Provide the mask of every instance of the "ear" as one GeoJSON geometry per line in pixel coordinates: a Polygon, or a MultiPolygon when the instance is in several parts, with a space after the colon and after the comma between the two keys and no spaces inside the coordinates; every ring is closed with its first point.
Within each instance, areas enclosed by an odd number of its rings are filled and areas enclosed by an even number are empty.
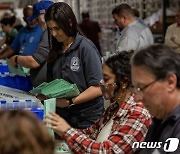
{"type": "Polygon", "coordinates": [[[123,82],[121,84],[121,89],[125,90],[127,88],[128,84],[128,79],[129,78],[125,77],[123,82]]]}
{"type": "Polygon", "coordinates": [[[167,78],[168,86],[168,90],[167,88],[168,92],[172,92],[175,88],[176,90],[177,82],[177,76],[174,74],[170,74],[170,76],[169,74],[167,78]]]}

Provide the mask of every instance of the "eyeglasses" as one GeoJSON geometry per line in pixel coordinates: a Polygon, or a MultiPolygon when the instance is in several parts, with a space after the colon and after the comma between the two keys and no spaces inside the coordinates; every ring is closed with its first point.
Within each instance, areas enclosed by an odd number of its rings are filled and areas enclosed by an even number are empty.
{"type": "Polygon", "coordinates": [[[138,94],[142,96],[144,92],[148,87],[152,85],[160,79],[157,79],[153,81],[146,85],[142,88],[138,87],[132,87],[133,93],[134,91],[137,95],[138,94]]]}

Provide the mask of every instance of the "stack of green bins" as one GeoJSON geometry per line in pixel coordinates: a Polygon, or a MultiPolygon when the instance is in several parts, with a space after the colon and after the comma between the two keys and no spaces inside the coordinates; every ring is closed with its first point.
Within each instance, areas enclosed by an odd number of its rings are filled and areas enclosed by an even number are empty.
{"type": "Polygon", "coordinates": [[[44,82],[43,83],[32,90],[31,89],[30,93],[35,94],[42,94],[49,97],[50,98],[71,98],[76,96],[80,94],[80,90],[79,92],[77,85],[76,87],[76,84],[72,84],[62,79],[56,79],[48,83],[44,82]]]}

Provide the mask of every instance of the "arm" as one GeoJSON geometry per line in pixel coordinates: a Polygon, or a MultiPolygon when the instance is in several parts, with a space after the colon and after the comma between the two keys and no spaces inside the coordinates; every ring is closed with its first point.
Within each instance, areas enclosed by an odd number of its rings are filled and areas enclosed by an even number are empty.
{"type": "MultiPolygon", "coordinates": [[[[128,112],[124,111],[125,112],[123,116],[116,116],[114,120],[111,132],[107,140],[106,140],[102,142],[97,142],[95,138],[89,137],[89,136],[93,134],[89,131],[90,134],[84,134],[83,131],[72,128],[64,121],[64,119],[58,117],[58,114],[55,118],[55,116],[51,115],[50,120],[46,121],[52,124],[52,128],[54,129],[56,133],[63,137],[67,142],[72,150],[76,153],[76,152],[85,153],[119,153],[124,154],[133,153],[136,149],[132,150],[132,146],[133,142],[138,142],[143,141],[148,129],[147,129],[150,124],[150,119],[149,115],[146,114],[149,113],[140,107],[136,108],[133,107],[131,111],[128,112]]],[[[96,131],[100,132],[100,130],[96,128],[96,131]]],[[[104,126],[103,122],[102,125],[104,126]]],[[[92,127],[88,128],[91,129],[92,127]]]]}
{"type": "Polygon", "coordinates": [[[2,46],[6,41],[6,37],[4,37],[4,38],[0,40],[0,46],[2,46]]]}
{"type": "Polygon", "coordinates": [[[21,56],[15,55],[10,58],[10,62],[12,66],[16,66],[15,58],[17,57],[17,64],[18,64],[24,67],[29,68],[36,68],[40,66],[34,59],[32,56],[21,56]]]}
{"type": "MultiPolygon", "coordinates": [[[[32,55],[28,56],[18,56],[17,63],[22,66],[28,68],[38,68],[40,65],[41,64],[45,62],[47,58],[49,53],[49,49],[48,36],[47,31],[44,31],[44,32],[36,50],[32,55]]],[[[15,57],[17,56],[13,56],[10,60],[10,63],[14,66],[16,65],[15,61],[15,57]]]]}
{"type": "Polygon", "coordinates": [[[96,98],[103,95],[102,94],[100,87],[96,86],[92,86],[90,87],[83,92],[78,96],[74,98],[73,97],[73,102],[74,104],[78,104],[89,101],[96,98]]]}
{"type": "Polygon", "coordinates": [[[13,55],[14,53],[13,49],[11,47],[7,47],[7,49],[6,49],[0,53],[0,59],[4,59],[9,57],[13,55]]]}
{"type": "Polygon", "coordinates": [[[172,40],[174,40],[174,36],[172,31],[173,31],[171,27],[168,27],[165,37],[165,44],[173,48],[177,48],[179,46],[172,40]]]}

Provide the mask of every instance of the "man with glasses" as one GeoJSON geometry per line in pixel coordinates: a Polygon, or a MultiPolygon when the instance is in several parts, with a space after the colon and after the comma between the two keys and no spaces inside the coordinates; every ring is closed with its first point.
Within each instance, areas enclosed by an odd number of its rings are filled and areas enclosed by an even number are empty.
{"type": "Polygon", "coordinates": [[[164,45],[154,45],[139,51],[133,55],[131,62],[131,66],[133,90],[135,97],[136,101],[141,101],[149,111],[153,118],[153,122],[148,131],[145,141],[146,142],[142,144],[150,143],[155,145],[154,147],[149,149],[148,146],[140,150],[140,154],[150,154],[154,153],[160,154],[168,152],[173,152],[173,154],[180,154],[180,149],[178,147],[180,136],[180,56],[169,47],[164,45]],[[154,144],[158,142],[158,146],[154,144]]]}
{"type": "Polygon", "coordinates": [[[170,46],[170,47],[174,48],[176,52],[180,53],[180,34],[179,36],[180,32],[180,11],[179,9],[176,13],[176,14],[175,18],[176,22],[168,27],[167,30],[165,38],[165,44],[170,46]]]}

